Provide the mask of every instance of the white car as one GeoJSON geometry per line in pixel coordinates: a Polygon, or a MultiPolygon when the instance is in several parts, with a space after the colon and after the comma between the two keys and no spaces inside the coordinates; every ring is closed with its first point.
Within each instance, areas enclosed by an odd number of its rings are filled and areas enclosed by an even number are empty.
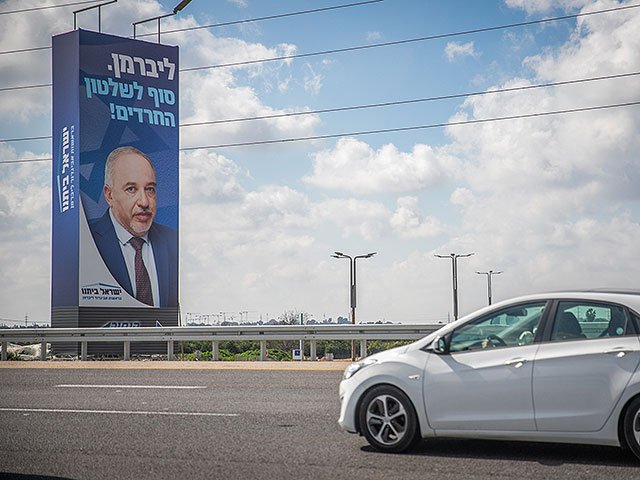
{"type": "Polygon", "coordinates": [[[562,292],[521,297],[487,307],[450,324],[414,343],[370,356],[349,366],[340,385],[341,409],[339,423],[343,430],[364,435],[371,445],[380,451],[399,452],[405,450],[420,438],[437,437],[478,438],[593,444],[627,447],[640,459],[640,291],[595,290],[580,292],[562,292]]]}

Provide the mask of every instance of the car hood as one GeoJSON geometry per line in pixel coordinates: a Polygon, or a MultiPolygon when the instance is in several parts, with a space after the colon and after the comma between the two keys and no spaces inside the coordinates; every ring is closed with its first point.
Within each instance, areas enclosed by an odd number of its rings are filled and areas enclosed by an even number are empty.
{"type": "Polygon", "coordinates": [[[406,345],[397,347],[387,350],[380,352],[370,356],[369,358],[377,360],[378,362],[382,362],[392,360],[405,353],[406,353],[409,348],[412,344],[406,345]]]}

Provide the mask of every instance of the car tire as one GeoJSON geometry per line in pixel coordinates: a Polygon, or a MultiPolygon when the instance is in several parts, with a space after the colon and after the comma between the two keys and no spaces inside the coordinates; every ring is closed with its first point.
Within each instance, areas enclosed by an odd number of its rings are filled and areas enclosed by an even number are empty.
{"type": "Polygon", "coordinates": [[[640,397],[636,397],[627,407],[623,420],[623,425],[624,441],[629,450],[631,450],[636,457],[640,460],[640,397]]]}
{"type": "Polygon", "coordinates": [[[381,385],[369,390],[363,397],[359,411],[359,420],[360,430],[371,446],[380,451],[398,453],[406,450],[414,444],[420,437],[417,416],[412,403],[402,391],[390,385],[381,385]]]}

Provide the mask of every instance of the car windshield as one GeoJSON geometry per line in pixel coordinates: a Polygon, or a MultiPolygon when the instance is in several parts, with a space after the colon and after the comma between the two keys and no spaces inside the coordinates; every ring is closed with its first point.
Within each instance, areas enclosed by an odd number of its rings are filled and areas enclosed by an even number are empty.
{"type": "Polygon", "coordinates": [[[454,352],[482,349],[489,347],[498,347],[524,345],[532,343],[545,307],[545,302],[529,304],[496,312],[472,321],[455,330],[451,337],[449,351],[454,352]]]}

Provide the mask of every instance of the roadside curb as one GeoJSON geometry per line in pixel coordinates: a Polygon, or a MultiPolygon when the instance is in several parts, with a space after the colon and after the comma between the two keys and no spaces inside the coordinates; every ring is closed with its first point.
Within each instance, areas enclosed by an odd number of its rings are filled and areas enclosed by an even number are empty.
{"type": "Polygon", "coordinates": [[[116,370],[120,369],[197,370],[281,370],[302,371],[342,371],[349,365],[349,361],[317,362],[277,362],[273,361],[255,362],[198,361],[118,361],[103,361],[50,360],[46,361],[12,361],[0,362],[0,369],[105,369],[116,370]]]}

